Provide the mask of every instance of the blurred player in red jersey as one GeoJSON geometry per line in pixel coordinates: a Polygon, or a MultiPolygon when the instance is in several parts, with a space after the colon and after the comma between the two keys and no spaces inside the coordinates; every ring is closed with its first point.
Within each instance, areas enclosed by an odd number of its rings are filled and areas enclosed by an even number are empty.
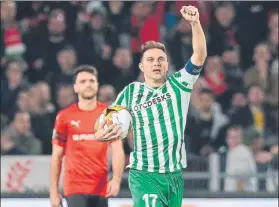
{"type": "MultiPolygon", "coordinates": [[[[52,207],[58,207],[61,202],[61,197],[59,191],[59,179],[61,171],[62,161],[63,156],[65,156],[64,165],[64,195],[67,201],[68,207],[108,207],[107,197],[116,196],[119,192],[120,185],[124,167],[124,152],[121,139],[108,143],[95,140],[94,127],[96,121],[102,112],[108,106],[97,101],[98,83],[96,68],[84,65],[77,68],[74,75],[74,89],[78,96],[78,103],[72,105],[67,108],[60,111],[57,115],[52,139],[53,149],[51,163],[51,183],[50,196],[52,207]],[[112,153],[112,161],[113,175],[112,179],[108,182],[108,148],[111,147],[112,153]]],[[[121,134],[120,129],[114,126],[100,132],[109,136],[118,130],[118,136],[121,134]],[[111,131],[112,127],[116,130],[111,131]]]]}

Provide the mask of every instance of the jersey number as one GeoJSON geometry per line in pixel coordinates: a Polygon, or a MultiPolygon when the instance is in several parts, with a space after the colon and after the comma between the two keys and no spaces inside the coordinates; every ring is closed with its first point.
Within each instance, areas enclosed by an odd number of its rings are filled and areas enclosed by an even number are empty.
{"type": "Polygon", "coordinates": [[[158,197],[156,194],[144,194],[142,198],[145,202],[145,207],[151,207],[155,207],[156,201],[158,197]],[[151,206],[149,204],[150,199],[152,199],[152,203],[151,206]]]}

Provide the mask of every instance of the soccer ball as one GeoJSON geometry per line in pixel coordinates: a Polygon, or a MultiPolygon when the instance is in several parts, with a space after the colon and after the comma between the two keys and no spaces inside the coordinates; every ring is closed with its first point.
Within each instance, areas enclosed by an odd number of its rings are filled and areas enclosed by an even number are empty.
{"type": "Polygon", "coordinates": [[[98,122],[98,124],[104,123],[105,122],[104,128],[106,129],[111,125],[115,123],[116,124],[120,126],[123,132],[123,133],[120,138],[121,139],[122,139],[126,138],[131,131],[131,125],[132,117],[128,109],[122,106],[117,105],[115,106],[111,106],[105,109],[100,116],[98,122]]]}

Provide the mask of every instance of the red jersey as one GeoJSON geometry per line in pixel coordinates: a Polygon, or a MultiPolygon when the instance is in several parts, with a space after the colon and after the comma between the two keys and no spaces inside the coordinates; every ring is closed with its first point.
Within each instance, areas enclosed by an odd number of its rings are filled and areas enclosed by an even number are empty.
{"type": "Polygon", "coordinates": [[[63,184],[65,197],[72,194],[92,194],[102,196],[106,196],[106,191],[108,180],[107,152],[109,143],[105,142],[100,142],[94,139],[94,128],[95,122],[103,111],[108,106],[98,101],[97,107],[91,111],[83,111],[79,109],[77,103],[61,111],[57,115],[52,139],[52,143],[61,146],[65,148],[64,173],[64,180],[63,184]]]}

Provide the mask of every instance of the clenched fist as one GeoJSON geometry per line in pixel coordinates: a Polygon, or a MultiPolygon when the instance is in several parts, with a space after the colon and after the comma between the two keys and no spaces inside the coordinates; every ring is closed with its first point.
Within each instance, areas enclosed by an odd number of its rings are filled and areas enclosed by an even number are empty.
{"type": "Polygon", "coordinates": [[[182,15],[185,19],[191,23],[199,22],[199,13],[197,8],[193,6],[183,6],[180,11],[182,15]]]}

